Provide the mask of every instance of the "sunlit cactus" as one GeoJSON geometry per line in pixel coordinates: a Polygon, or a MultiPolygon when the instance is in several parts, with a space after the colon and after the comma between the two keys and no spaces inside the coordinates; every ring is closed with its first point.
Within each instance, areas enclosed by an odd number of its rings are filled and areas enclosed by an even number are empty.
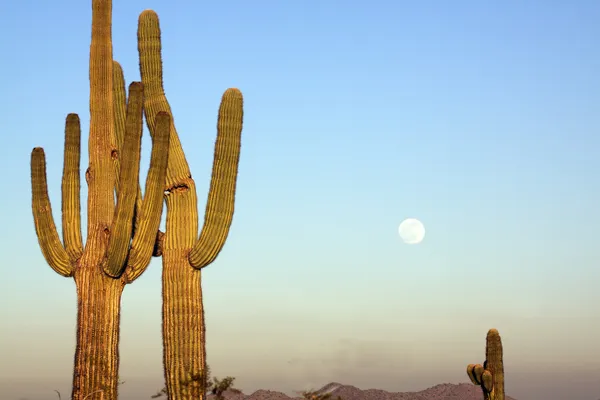
{"type": "MultiPolygon", "coordinates": [[[[170,400],[205,398],[203,373],[206,365],[204,317],[200,270],[214,261],[225,243],[233,217],[243,118],[243,100],[241,92],[236,89],[227,89],[223,95],[218,115],[217,134],[210,187],[202,231],[198,237],[199,220],[196,187],[172,120],[166,187],[167,218],[164,240],[159,241],[157,252],[163,256],[163,342],[166,391],[170,400]],[[196,380],[195,384],[190,384],[190,379],[196,380]]],[[[144,109],[149,130],[153,136],[158,131],[152,116],[160,112],[172,114],[163,89],[160,30],[158,17],[154,11],[146,10],[140,15],[138,23],[138,46],[142,81],[145,89],[144,109]]]]}
{"type": "Polygon", "coordinates": [[[160,222],[168,159],[170,116],[166,113],[156,114],[151,160],[143,199],[138,199],[139,187],[139,168],[143,120],[143,85],[138,81],[129,86],[129,97],[126,105],[124,82],[115,82],[112,52],[111,27],[112,5],[110,0],[92,0],[92,43],[90,49],[90,109],[89,164],[85,175],[88,186],[88,205],[87,238],[84,248],[81,230],[80,199],[80,147],[81,136],[79,118],[75,113],[66,117],[64,161],[62,184],[62,243],[55,226],[47,189],[45,155],[42,148],[34,148],[31,155],[32,207],[36,232],[43,255],[50,266],[62,276],[74,278],[77,291],[77,342],[75,354],[72,399],[78,400],[89,399],[113,400],[117,398],[119,355],[118,349],[121,295],[125,284],[132,282],[145,270],[151,259],[160,222]],[[115,85],[118,93],[113,97],[115,85]]]}
{"type": "Polygon", "coordinates": [[[490,329],[487,334],[486,341],[486,359],[483,365],[479,364],[469,364],[467,367],[467,373],[473,384],[481,386],[484,400],[505,400],[504,385],[504,378],[503,355],[502,344],[500,336],[496,329],[490,329]]]}

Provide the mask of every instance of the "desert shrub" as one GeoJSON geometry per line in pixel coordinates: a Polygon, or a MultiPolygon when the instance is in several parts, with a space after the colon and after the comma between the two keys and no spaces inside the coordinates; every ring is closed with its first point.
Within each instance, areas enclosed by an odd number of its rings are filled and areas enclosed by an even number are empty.
{"type": "MultiPolygon", "coordinates": [[[[222,379],[215,377],[211,378],[210,366],[206,365],[204,377],[200,376],[195,376],[188,382],[185,384],[191,384],[195,381],[201,381],[205,386],[205,392],[215,395],[217,400],[225,400],[223,395],[225,391],[230,390],[236,393],[241,393],[241,390],[233,387],[233,382],[235,381],[235,377],[228,376],[222,379]]],[[[166,387],[164,387],[155,394],[150,397],[152,398],[157,398],[168,395],[166,387]]]]}

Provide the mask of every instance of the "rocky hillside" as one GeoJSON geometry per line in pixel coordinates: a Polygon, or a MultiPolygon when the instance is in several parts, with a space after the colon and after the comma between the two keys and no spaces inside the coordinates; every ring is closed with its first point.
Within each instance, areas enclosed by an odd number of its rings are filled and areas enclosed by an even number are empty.
{"type": "MultiPolygon", "coordinates": [[[[320,393],[332,393],[331,400],[335,400],[339,396],[344,400],[483,400],[482,390],[478,387],[469,383],[453,384],[440,384],[430,388],[417,392],[392,392],[376,389],[372,389],[362,390],[354,386],[335,383],[329,383],[317,391],[320,393]]],[[[259,390],[249,395],[239,393],[229,392],[225,393],[226,400],[297,400],[300,398],[292,398],[281,392],[266,390],[259,390]]],[[[517,400],[508,395],[505,400],[517,400]]],[[[214,400],[214,396],[208,396],[208,400],[214,400]]]]}

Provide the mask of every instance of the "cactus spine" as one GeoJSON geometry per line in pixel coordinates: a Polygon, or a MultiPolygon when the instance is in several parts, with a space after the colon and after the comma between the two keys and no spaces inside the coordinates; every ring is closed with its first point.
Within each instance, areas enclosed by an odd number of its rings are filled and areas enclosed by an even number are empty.
{"type": "Polygon", "coordinates": [[[164,185],[168,160],[170,116],[165,113],[157,114],[150,167],[143,200],[137,201],[143,108],[143,86],[139,81],[129,86],[129,99],[125,107],[124,86],[115,102],[113,98],[114,83],[111,32],[112,4],[110,0],[92,0],[92,41],[90,49],[90,110],[89,165],[85,175],[88,186],[88,227],[85,248],[82,240],[80,206],[80,131],[79,116],[70,113],[66,119],[63,178],[62,183],[62,216],[63,244],[60,239],[53,218],[47,188],[45,155],[42,148],[34,148],[31,155],[32,205],[35,227],[42,253],[51,268],[64,277],[74,277],[77,293],[77,340],[74,363],[72,400],[93,399],[113,400],[117,398],[119,354],[118,350],[119,334],[120,300],[124,286],[137,278],[149,264],[161,217],[164,185]],[[120,112],[123,119],[118,123],[114,116],[120,112]],[[117,193],[116,207],[114,197],[115,189],[117,193]],[[139,206],[136,214],[136,201],[139,206]]]}
{"type": "Polygon", "coordinates": [[[504,383],[503,350],[500,335],[496,329],[490,329],[487,334],[486,341],[486,359],[483,365],[479,364],[469,364],[467,367],[467,373],[473,384],[481,386],[484,400],[505,400],[504,383]]]}
{"type": "MultiPolygon", "coordinates": [[[[158,251],[163,256],[163,356],[166,388],[170,400],[205,398],[203,373],[206,367],[204,310],[201,283],[201,269],[211,263],[217,256],[225,243],[233,217],[235,192],[239,159],[243,116],[243,100],[241,92],[236,89],[228,89],[223,95],[218,115],[217,132],[211,181],[202,231],[198,239],[198,217],[196,188],[172,120],[166,188],[167,219],[165,235],[158,251]]],[[[172,115],[163,88],[160,31],[158,16],[154,11],[147,10],[141,13],[138,23],[138,46],[141,76],[145,89],[144,109],[147,117],[165,111],[172,115]]],[[[150,118],[146,118],[150,132],[154,135],[157,127],[150,118]]]]}

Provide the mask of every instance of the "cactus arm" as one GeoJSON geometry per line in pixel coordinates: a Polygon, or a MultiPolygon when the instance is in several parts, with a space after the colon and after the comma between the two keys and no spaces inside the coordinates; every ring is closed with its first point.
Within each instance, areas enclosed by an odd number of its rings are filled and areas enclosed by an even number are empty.
{"type": "Polygon", "coordinates": [[[480,385],[481,381],[480,383],[479,377],[476,375],[475,371],[475,367],[479,365],[477,364],[469,364],[467,367],[467,374],[474,385],[480,385]]]}
{"type": "Polygon", "coordinates": [[[120,164],[120,182],[116,207],[108,247],[107,262],[104,266],[105,273],[115,278],[120,276],[123,271],[129,250],[129,246],[131,237],[135,203],[137,195],[137,184],[139,177],[139,171],[143,117],[143,88],[141,83],[133,82],[129,88],[129,97],[126,116],[126,131],[122,151],[122,160],[120,164]]]}
{"type": "Polygon", "coordinates": [[[177,250],[188,254],[197,239],[198,227],[197,192],[174,123],[170,107],[164,92],[162,76],[161,43],[161,33],[157,14],[151,10],[145,10],[140,15],[138,21],[138,45],[140,72],[144,89],[144,109],[147,125],[151,135],[155,135],[156,127],[154,118],[159,112],[164,111],[171,115],[171,120],[167,176],[165,186],[167,195],[166,200],[167,207],[166,230],[171,232],[167,234],[158,233],[154,255],[164,255],[164,250],[177,250]]]}
{"type": "Polygon", "coordinates": [[[80,162],[81,138],[80,121],[77,114],[69,114],[66,119],[65,129],[64,162],[62,184],[62,225],[64,246],[71,260],[76,260],[80,258],[83,252],[81,225],[80,194],[80,162]]]}
{"type": "Polygon", "coordinates": [[[31,156],[32,207],[35,226],[36,231],[41,250],[46,260],[52,269],[62,276],[67,277],[72,276],[73,272],[73,268],[67,252],[61,242],[53,219],[50,201],[48,196],[46,174],[46,167],[44,150],[38,147],[33,149],[31,156]]]}
{"type": "Polygon", "coordinates": [[[107,244],[115,208],[114,189],[114,165],[112,158],[114,134],[113,85],[113,64],[111,32],[112,1],[92,1],[92,37],[90,49],[90,64],[89,68],[90,84],[90,131],[88,144],[89,166],[85,176],[88,183],[88,236],[82,260],[93,265],[99,265],[105,257],[107,244]]]}
{"type": "MultiPolygon", "coordinates": [[[[144,109],[147,123],[151,136],[155,135],[155,116],[163,110],[171,116],[171,132],[166,187],[173,188],[186,186],[191,175],[174,123],[174,118],[164,92],[162,76],[161,45],[160,37],[161,33],[157,14],[152,10],[145,10],[140,15],[138,21],[138,48],[140,63],[140,72],[145,91],[144,109]]],[[[198,232],[194,232],[187,241],[193,243],[198,232]]]]}
{"type": "Polygon", "coordinates": [[[153,141],[150,166],[146,181],[144,197],[138,218],[139,224],[132,241],[126,278],[128,282],[133,281],[144,272],[150,261],[154,251],[163,208],[163,199],[168,159],[171,119],[169,113],[161,112],[156,116],[155,123],[156,129],[153,141]]]}
{"type": "Polygon", "coordinates": [[[235,194],[240,154],[243,117],[243,98],[241,92],[237,89],[229,89],[223,94],[218,116],[217,137],[215,145],[212,174],[208,199],[206,207],[204,224],[199,239],[195,244],[189,256],[190,262],[193,267],[200,269],[214,261],[224,245],[230,228],[234,212],[235,194]]]}
{"type": "Polygon", "coordinates": [[[482,385],[485,391],[491,393],[490,399],[496,399],[498,398],[494,396],[494,388],[493,377],[490,371],[486,370],[485,370],[482,375],[482,385]]]}
{"type": "MultiPolygon", "coordinates": [[[[125,134],[126,108],[126,98],[124,74],[121,66],[118,62],[113,61],[114,78],[113,85],[115,124],[115,133],[116,145],[118,149],[122,149],[125,134]]],[[[142,197],[141,188],[138,181],[137,183],[137,194],[134,215],[138,216],[141,205],[142,197]]],[[[120,169],[120,157],[115,158],[115,186],[117,191],[120,179],[119,175],[120,169]]],[[[134,233],[137,226],[137,218],[136,216],[134,227],[134,233]]]]}

